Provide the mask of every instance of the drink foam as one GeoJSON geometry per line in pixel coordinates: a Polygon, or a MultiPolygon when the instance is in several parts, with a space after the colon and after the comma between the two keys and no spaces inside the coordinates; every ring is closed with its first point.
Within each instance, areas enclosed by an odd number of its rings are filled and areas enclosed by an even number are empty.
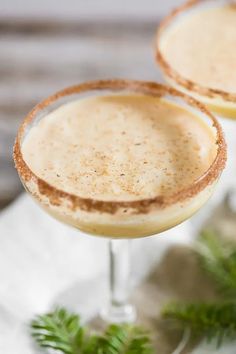
{"type": "Polygon", "coordinates": [[[173,69],[183,77],[200,85],[231,93],[236,93],[236,8],[235,4],[222,5],[217,7],[205,8],[199,10],[193,11],[188,15],[184,15],[173,25],[168,28],[162,38],[160,43],[160,47],[162,54],[173,69]]]}
{"type": "Polygon", "coordinates": [[[215,138],[211,129],[197,116],[191,112],[179,106],[160,98],[139,94],[124,94],[120,95],[95,96],[74,101],[61,106],[41,119],[39,123],[30,130],[23,143],[22,150],[24,159],[33,172],[53,186],[65,191],[82,197],[105,200],[124,201],[155,197],[157,195],[170,195],[188,186],[208,169],[216,155],[216,149],[215,138]]]}

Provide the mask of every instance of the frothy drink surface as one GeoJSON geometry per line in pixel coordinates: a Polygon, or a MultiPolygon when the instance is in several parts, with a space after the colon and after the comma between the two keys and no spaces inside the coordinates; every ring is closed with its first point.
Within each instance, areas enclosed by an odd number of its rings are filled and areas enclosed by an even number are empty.
{"type": "Polygon", "coordinates": [[[171,25],[163,37],[160,48],[168,63],[180,74],[185,78],[193,81],[203,86],[209,87],[233,93],[236,93],[236,5],[234,4],[221,6],[214,8],[205,8],[197,11],[193,11],[189,15],[183,16],[172,26],[171,25]]]}
{"type": "Polygon", "coordinates": [[[189,111],[160,98],[138,94],[124,94],[122,95],[96,96],[82,99],[63,105],[46,116],[29,132],[23,143],[22,150],[25,161],[35,174],[55,187],[82,197],[87,197],[104,200],[132,200],[153,197],[157,195],[168,195],[188,186],[208,169],[216,154],[215,138],[210,128],[198,117],[189,111]]]}

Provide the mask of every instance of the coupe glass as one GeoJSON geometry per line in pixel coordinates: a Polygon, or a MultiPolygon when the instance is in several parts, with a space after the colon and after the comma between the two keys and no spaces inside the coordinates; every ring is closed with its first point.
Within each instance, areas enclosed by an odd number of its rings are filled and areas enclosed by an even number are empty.
{"type": "Polygon", "coordinates": [[[102,318],[110,322],[131,322],[135,320],[136,314],[135,308],[128,302],[129,276],[129,239],[148,236],[162,232],[182,222],[196,212],[209,198],[224,167],[226,159],[226,146],[220,125],[213,115],[200,103],[194,99],[174,89],[160,84],[149,82],[122,80],[107,80],[90,82],[67,88],[47,98],[36,106],[25,118],[19,129],[14,146],[14,161],[24,187],[43,208],[47,212],[62,222],[75,227],[86,233],[104,237],[108,237],[110,265],[110,300],[106,308],[101,311],[102,318]],[[214,161],[202,175],[183,189],[177,191],[172,195],[157,195],[153,198],[129,201],[103,200],[84,198],[78,195],[74,195],[59,189],[37,176],[26,163],[22,151],[22,143],[29,132],[41,119],[60,106],[71,101],[81,99],[95,95],[106,95],[111,93],[117,95],[127,93],[140,93],[153,96],[162,97],[171,102],[175,102],[198,115],[211,129],[215,137],[216,155],[214,161]]]}
{"type": "MultiPolygon", "coordinates": [[[[166,58],[162,50],[162,44],[168,31],[176,25],[186,17],[205,9],[214,8],[222,6],[236,4],[231,0],[192,0],[186,2],[170,13],[167,17],[163,19],[157,31],[156,40],[156,48],[155,52],[157,61],[163,73],[166,80],[170,85],[183,92],[192,96],[204,104],[213,112],[214,112],[221,117],[221,123],[225,134],[228,147],[228,158],[226,172],[222,178],[219,198],[221,198],[226,190],[226,201],[230,201],[229,206],[235,210],[236,210],[236,186],[235,182],[236,166],[236,138],[235,140],[236,125],[235,121],[236,117],[236,92],[229,92],[210,87],[204,86],[190,79],[185,77],[182,73],[175,70],[171,61],[166,58]]],[[[212,62],[208,62],[209,70],[211,70],[212,62]]],[[[225,31],[224,27],[222,25],[222,31],[225,31]]]]}

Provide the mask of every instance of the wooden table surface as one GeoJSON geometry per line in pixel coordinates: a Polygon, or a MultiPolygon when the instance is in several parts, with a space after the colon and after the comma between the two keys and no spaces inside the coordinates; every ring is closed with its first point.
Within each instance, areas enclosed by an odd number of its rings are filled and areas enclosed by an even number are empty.
{"type": "Polygon", "coordinates": [[[156,80],[160,77],[154,59],[154,35],[158,21],[104,21],[78,21],[74,22],[31,20],[8,20],[0,20],[0,154],[0,208],[4,207],[20,193],[22,188],[12,162],[12,148],[17,129],[25,114],[41,99],[64,87],[87,80],[106,78],[126,78],[156,80]]]}

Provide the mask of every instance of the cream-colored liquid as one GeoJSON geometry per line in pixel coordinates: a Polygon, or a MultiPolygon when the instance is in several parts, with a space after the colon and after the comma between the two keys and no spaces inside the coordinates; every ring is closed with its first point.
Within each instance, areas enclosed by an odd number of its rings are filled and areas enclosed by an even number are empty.
{"type": "MultiPolygon", "coordinates": [[[[212,8],[203,8],[193,11],[187,15],[184,15],[164,32],[160,44],[160,48],[163,56],[175,71],[183,77],[203,86],[231,93],[236,93],[236,5],[224,5],[223,6],[212,8]]],[[[236,105],[228,102],[223,102],[218,99],[212,100],[197,96],[212,107],[218,109],[219,113],[236,118],[236,105]]]]}
{"type": "MultiPolygon", "coordinates": [[[[58,108],[43,118],[28,134],[23,143],[22,149],[24,160],[35,174],[57,188],[81,197],[114,201],[128,201],[154,197],[158,195],[171,195],[180,190],[187,187],[207,170],[215,158],[216,152],[215,138],[212,130],[198,117],[186,110],[163,99],[142,95],[128,94],[124,95],[98,96],[71,102],[58,108]]],[[[80,211],[74,214],[64,207],[51,206],[45,201],[45,206],[49,212],[68,223],[91,233],[121,237],[126,236],[138,237],[158,232],[170,227],[186,218],[188,214],[193,212],[192,206],[186,210],[183,205],[177,205],[177,211],[173,205],[165,215],[165,209],[154,212],[149,215],[129,215],[121,212],[114,215],[84,212],[80,211]]],[[[195,200],[194,210],[199,207],[195,200]]]]}

